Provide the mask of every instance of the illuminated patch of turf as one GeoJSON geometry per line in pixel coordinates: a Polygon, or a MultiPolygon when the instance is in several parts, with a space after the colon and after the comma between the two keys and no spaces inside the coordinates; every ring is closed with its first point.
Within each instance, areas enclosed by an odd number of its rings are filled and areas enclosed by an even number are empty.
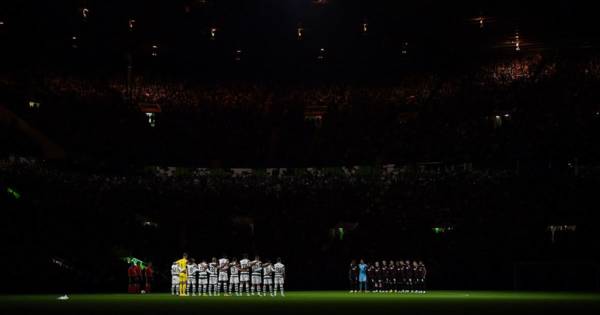
{"type": "Polygon", "coordinates": [[[0,314],[21,314],[25,313],[46,314],[193,314],[208,313],[245,315],[250,314],[341,314],[345,315],[360,314],[364,315],[373,314],[525,314],[600,314],[600,294],[588,293],[499,292],[485,291],[468,292],[462,291],[437,291],[424,294],[353,294],[335,291],[308,291],[304,292],[290,292],[284,297],[214,297],[179,297],[166,294],[155,294],[139,295],[115,294],[72,295],[69,301],[58,301],[54,295],[30,295],[0,296],[0,314]]]}

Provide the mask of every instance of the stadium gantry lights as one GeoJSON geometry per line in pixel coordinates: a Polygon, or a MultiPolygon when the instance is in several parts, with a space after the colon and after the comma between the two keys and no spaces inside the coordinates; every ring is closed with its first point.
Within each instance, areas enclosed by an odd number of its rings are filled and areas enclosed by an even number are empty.
{"type": "Polygon", "coordinates": [[[86,20],[87,20],[89,13],[89,9],[85,7],[81,9],[81,14],[83,19],[86,20]]]}
{"type": "Polygon", "coordinates": [[[441,226],[437,227],[433,227],[432,230],[434,233],[435,234],[441,234],[449,232],[454,230],[454,227],[452,226],[441,226]]]}
{"type": "Polygon", "coordinates": [[[405,41],[402,45],[402,49],[401,53],[405,55],[408,54],[408,47],[409,43],[405,41]]]}
{"type": "Polygon", "coordinates": [[[319,60],[324,60],[326,55],[326,51],[327,52],[325,48],[320,48],[318,57],[316,58],[319,60]]]}
{"type": "Polygon", "coordinates": [[[21,194],[14,189],[9,187],[7,189],[7,193],[13,197],[13,198],[17,200],[21,198],[21,194]]]}
{"type": "Polygon", "coordinates": [[[517,30],[514,37],[515,51],[520,51],[521,49],[521,38],[518,30],[517,30]]]}
{"type": "Polygon", "coordinates": [[[39,109],[41,104],[39,104],[41,103],[34,100],[30,100],[28,103],[29,108],[37,108],[39,109]]]}
{"type": "Polygon", "coordinates": [[[302,40],[304,36],[304,26],[303,28],[302,23],[299,23],[297,27],[297,38],[298,40],[302,40]]]}
{"type": "Polygon", "coordinates": [[[71,38],[72,42],[71,46],[73,49],[77,49],[78,47],[78,36],[74,35],[71,38]]]}

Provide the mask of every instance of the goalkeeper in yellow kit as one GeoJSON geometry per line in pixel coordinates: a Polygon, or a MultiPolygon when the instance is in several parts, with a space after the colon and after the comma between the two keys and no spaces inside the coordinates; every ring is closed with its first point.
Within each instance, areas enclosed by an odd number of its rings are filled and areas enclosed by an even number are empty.
{"type": "Polygon", "coordinates": [[[177,266],[178,265],[180,273],[179,274],[179,295],[182,296],[186,295],[187,289],[187,281],[188,283],[187,274],[187,264],[188,260],[187,259],[188,257],[186,253],[183,253],[183,258],[176,261],[177,266]]]}

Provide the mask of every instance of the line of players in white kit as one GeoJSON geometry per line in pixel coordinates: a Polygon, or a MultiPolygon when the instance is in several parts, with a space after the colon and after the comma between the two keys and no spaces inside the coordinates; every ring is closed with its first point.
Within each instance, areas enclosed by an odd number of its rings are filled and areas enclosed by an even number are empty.
{"type": "Polygon", "coordinates": [[[285,267],[279,257],[274,265],[268,260],[263,263],[257,255],[251,262],[246,255],[238,262],[235,257],[231,261],[226,257],[217,260],[214,256],[210,262],[203,260],[198,263],[193,259],[189,260],[184,271],[178,262],[174,262],[171,269],[172,277],[172,295],[179,295],[218,296],[222,293],[226,296],[234,294],[240,297],[244,292],[248,295],[267,295],[276,296],[278,291],[284,296],[285,267]],[[186,280],[181,277],[182,271],[187,274],[186,280]]]}

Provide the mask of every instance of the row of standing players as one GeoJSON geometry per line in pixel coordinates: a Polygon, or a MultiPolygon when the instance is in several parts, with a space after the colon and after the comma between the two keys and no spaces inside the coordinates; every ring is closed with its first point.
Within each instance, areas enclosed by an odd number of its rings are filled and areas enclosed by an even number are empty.
{"type": "Polygon", "coordinates": [[[367,264],[362,258],[358,264],[353,260],[351,261],[349,269],[350,293],[367,292],[390,293],[426,293],[425,285],[427,273],[427,269],[422,261],[396,261],[391,260],[388,262],[384,260],[380,263],[377,261],[371,264],[367,264]]]}
{"type": "Polygon", "coordinates": [[[171,269],[172,279],[172,294],[183,296],[206,296],[218,296],[222,293],[226,296],[234,294],[240,297],[244,292],[248,295],[267,295],[276,296],[278,291],[284,296],[285,267],[279,257],[274,265],[269,261],[261,262],[258,255],[251,262],[246,255],[238,262],[235,257],[230,261],[226,256],[218,260],[214,256],[210,262],[203,260],[198,263],[193,259],[188,259],[186,253],[183,258],[174,262],[171,269]]]}

